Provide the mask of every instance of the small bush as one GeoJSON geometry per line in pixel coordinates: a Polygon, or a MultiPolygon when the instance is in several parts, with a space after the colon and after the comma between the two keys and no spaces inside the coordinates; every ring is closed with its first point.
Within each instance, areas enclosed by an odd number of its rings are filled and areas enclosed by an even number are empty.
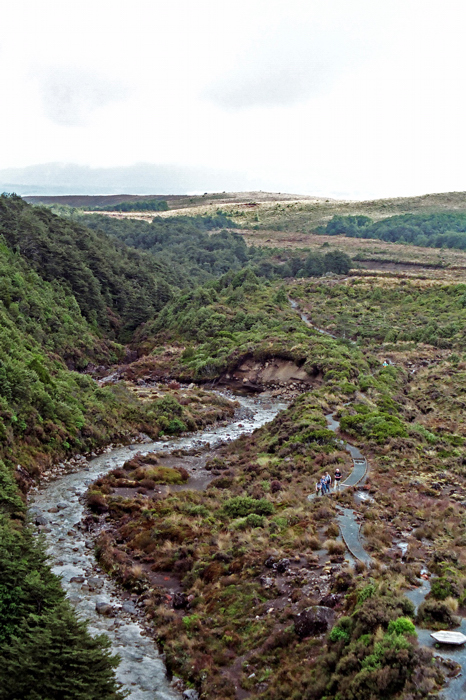
{"type": "Polygon", "coordinates": [[[460,594],[456,586],[450,580],[445,577],[441,577],[433,580],[431,586],[431,596],[437,600],[444,600],[451,596],[456,596],[460,594]]]}
{"type": "Polygon", "coordinates": [[[260,528],[264,527],[264,518],[261,516],[255,513],[250,513],[246,518],[246,522],[249,527],[254,528],[260,528]]]}
{"type": "Polygon", "coordinates": [[[327,549],[328,553],[334,555],[340,555],[344,553],[346,549],[345,545],[343,542],[335,540],[327,540],[324,544],[324,548],[327,549]]]}
{"type": "Polygon", "coordinates": [[[350,639],[350,635],[348,631],[341,628],[341,627],[337,626],[332,629],[329,635],[329,641],[334,642],[344,641],[346,645],[350,639]]]}
{"type": "Polygon", "coordinates": [[[372,584],[368,584],[359,592],[358,597],[358,603],[362,603],[374,595],[376,590],[374,585],[372,584]]]}
{"type": "Polygon", "coordinates": [[[394,633],[398,635],[415,635],[416,631],[414,623],[408,618],[404,617],[400,617],[395,620],[390,621],[388,627],[388,633],[394,633]]]}
{"type": "Polygon", "coordinates": [[[170,420],[166,429],[166,432],[170,434],[175,434],[187,431],[187,426],[183,421],[178,418],[173,418],[175,419],[170,420]]]}
{"type": "Polygon", "coordinates": [[[175,469],[168,467],[159,466],[159,467],[150,468],[144,471],[144,478],[152,481],[158,484],[180,484],[185,482],[190,475],[184,469],[182,474],[181,469],[175,469]]]}
{"type": "Polygon", "coordinates": [[[249,497],[238,496],[228,500],[223,507],[224,512],[229,516],[234,518],[239,517],[244,517],[254,513],[258,515],[268,515],[272,514],[274,509],[272,503],[271,503],[265,499],[256,499],[249,497]]]}
{"type": "Polygon", "coordinates": [[[439,601],[431,599],[428,599],[423,602],[419,608],[417,616],[418,621],[429,628],[438,629],[445,627],[451,628],[458,625],[459,621],[445,601],[439,601]]]}
{"type": "Polygon", "coordinates": [[[104,497],[99,493],[94,492],[90,492],[87,497],[87,504],[89,508],[92,512],[97,514],[101,514],[108,511],[108,507],[104,497]]]}

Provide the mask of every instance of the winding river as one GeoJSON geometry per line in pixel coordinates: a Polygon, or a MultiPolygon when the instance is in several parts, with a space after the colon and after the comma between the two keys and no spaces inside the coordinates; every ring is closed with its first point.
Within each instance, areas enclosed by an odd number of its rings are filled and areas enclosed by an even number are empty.
{"type": "Polygon", "coordinates": [[[113,582],[96,563],[92,545],[79,527],[85,511],[82,497],[91,483],[101,476],[120,466],[132,456],[135,449],[144,454],[192,447],[214,447],[253,431],[273,419],[275,415],[286,408],[287,404],[264,394],[256,398],[235,396],[240,406],[231,423],[225,426],[214,426],[186,437],[175,438],[167,442],[153,442],[117,448],[92,459],[84,469],[65,475],[41,488],[34,489],[30,495],[30,511],[34,518],[40,517],[44,527],[53,572],[61,577],[67,596],[81,617],[88,619],[90,634],[106,633],[111,640],[113,651],[119,654],[121,661],[116,672],[117,679],[128,692],[130,700],[177,700],[182,696],[167,679],[165,665],[153,641],[138,618],[134,601],[124,601],[113,582]],[[104,604],[112,605],[114,616],[108,617],[97,612],[96,606],[102,608],[104,604]]]}

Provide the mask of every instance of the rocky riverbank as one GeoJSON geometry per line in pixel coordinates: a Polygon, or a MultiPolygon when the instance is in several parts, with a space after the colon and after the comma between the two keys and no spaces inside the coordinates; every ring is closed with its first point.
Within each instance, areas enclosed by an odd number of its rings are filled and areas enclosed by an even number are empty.
{"type": "Polygon", "coordinates": [[[174,449],[187,449],[204,444],[216,445],[251,431],[273,418],[286,405],[279,402],[238,397],[240,408],[236,417],[230,424],[212,427],[200,433],[168,440],[108,449],[103,454],[86,459],[82,456],[58,465],[55,471],[47,475],[44,483],[30,492],[30,513],[46,536],[54,573],[60,575],[69,598],[80,614],[90,620],[90,629],[93,634],[106,633],[111,639],[113,649],[122,657],[117,676],[123,687],[129,691],[131,700],[173,700],[180,697],[179,684],[167,680],[164,663],[143,619],[143,603],[137,595],[123,594],[95,561],[92,542],[83,522],[85,513],[84,494],[93,481],[131,458],[138,449],[146,453],[161,451],[168,453],[174,449]]]}

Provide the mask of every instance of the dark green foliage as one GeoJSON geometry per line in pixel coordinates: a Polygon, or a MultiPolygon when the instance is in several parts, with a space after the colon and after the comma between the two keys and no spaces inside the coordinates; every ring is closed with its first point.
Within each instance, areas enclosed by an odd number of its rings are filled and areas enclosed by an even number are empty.
{"type": "Polygon", "coordinates": [[[372,410],[367,406],[363,404],[356,404],[350,413],[344,413],[341,418],[340,425],[341,429],[350,434],[359,434],[376,441],[377,443],[382,444],[392,437],[408,437],[407,429],[402,420],[384,411],[376,410],[372,410]]]}
{"type": "Polygon", "coordinates": [[[132,247],[151,253],[158,261],[170,267],[175,266],[179,271],[179,286],[188,286],[193,277],[202,282],[213,276],[219,276],[231,270],[238,270],[249,262],[263,256],[260,251],[247,247],[242,237],[229,229],[236,228],[235,224],[224,215],[218,215],[211,217],[179,217],[155,218],[152,223],[128,219],[120,220],[104,216],[88,215],[80,219],[87,227],[106,234],[132,247]],[[217,229],[225,229],[218,233],[209,233],[217,229]]]}
{"type": "Polygon", "coordinates": [[[430,214],[408,214],[398,215],[373,222],[370,218],[363,216],[335,216],[325,227],[321,227],[320,232],[330,235],[344,235],[352,237],[369,238],[375,238],[390,242],[395,242],[399,241],[416,245],[441,248],[466,248],[466,214],[462,212],[442,212],[430,214]]]}
{"type": "Polygon", "coordinates": [[[273,504],[265,499],[256,499],[245,496],[237,496],[227,501],[224,506],[225,513],[231,517],[240,517],[249,516],[250,514],[263,515],[269,515],[273,513],[274,509],[273,504]]]}
{"type": "MultiPolygon", "coordinates": [[[[124,335],[155,314],[171,296],[170,284],[176,280],[173,271],[161,262],[118,244],[100,233],[92,231],[68,219],[60,218],[44,208],[31,207],[14,195],[0,195],[0,232],[9,248],[20,254],[41,277],[48,281],[58,281],[66,291],[74,295],[84,316],[97,327],[114,336],[124,335]]],[[[8,307],[13,300],[7,289],[5,293],[8,307]]]]}
{"type": "Polygon", "coordinates": [[[330,288],[317,282],[301,291],[312,308],[312,318],[315,324],[341,337],[359,339],[367,344],[374,342],[384,343],[408,342],[423,343],[442,348],[454,348],[463,349],[465,345],[464,326],[466,322],[466,309],[464,305],[466,285],[462,283],[446,283],[423,287],[407,280],[391,280],[382,287],[379,282],[354,279],[347,283],[330,288]]]}
{"type": "Polygon", "coordinates": [[[346,254],[340,251],[332,251],[322,255],[315,253],[310,253],[306,259],[302,272],[296,276],[320,276],[328,272],[332,272],[338,274],[347,274],[352,266],[350,257],[346,254]]]}
{"type": "MultiPolygon", "coordinates": [[[[251,356],[260,361],[278,357],[295,362],[311,375],[322,372],[329,381],[348,381],[353,379],[361,367],[362,356],[356,347],[348,346],[309,329],[292,309],[279,298],[278,302],[273,288],[261,282],[249,267],[235,273],[230,272],[211,284],[179,295],[163,309],[155,321],[146,324],[136,332],[136,341],[158,346],[176,340],[189,344],[181,357],[182,365],[179,376],[203,380],[212,379],[236,366],[240,357],[251,356]]],[[[327,437],[323,433],[318,439],[327,437]]]]}
{"type": "Polygon", "coordinates": [[[431,593],[432,597],[438,600],[442,601],[449,597],[459,597],[461,592],[457,584],[445,577],[440,577],[432,580],[431,587],[431,593]]]}
{"type": "Polygon", "coordinates": [[[110,641],[103,635],[94,638],[87,632],[85,623],[78,620],[65,601],[53,609],[45,611],[42,615],[31,614],[24,620],[8,642],[0,645],[0,700],[96,700],[122,700],[124,694],[119,691],[113,672],[118,662],[117,658],[109,653],[110,641]]]}
{"type": "Polygon", "coordinates": [[[45,611],[51,609],[64,599],[64,594],[60,586],[59,579],[51,573],[41,543],[34,539],[30,530],[24,528],[20,530],[13,529],[8,518],[0,515],[0,641],[5,642],[9,640],[12,634],[16,634],[21,621],[31,615],[39,615],[45,611]]]}
{"type": "MultiPolygon", "coordinates": [[[[0,513],[21,513],[24,509],[24,505],[19,493],[17,485],[12,475],[11,470],[7,468],[2,460],[0,460],[0,513]]],[[[0,542],[0,547],[2,546],[2,542],[0,542]]],[[[1,626],[0,628],[0,636],[1,634],[1,626]]]]}
{"type": "MultiPolygon", "coordinates": [[[[42,542],[36,538],[28,528],[15,526],[8,517],[0,516],[0,700],[46,700],[84,699],[93,700],[97,697],[110,700],[117,700],[123,697],[118,690],[113,674],[117,660],[108,653],[109,642],[103,637],[92,638],[86,630],[85,624],[78,621],[65,600],[59,579],[51,573],[42,542]]],[[[6,510],[11,510],[11,503],[6,505],[6,510]]]]}
{"type": "Polygon", "coordinates": [[[156,198],[149,198],[147,199],[140,199],[136,201],[131,201],[122,202],[118,204],[95,207],[93,208],[97,211],[119,211],[123,212],[142,211],[167,211],[169,207],[167,201],[156,198]]]}
{"type": "Polygon", "coordinates": [[[318,253],[310,253],[306,259],[302,253],[283,250],[278,251],[248,247],[241,236],[232,230],[237,225],[222,213],[218,213],[214,216],[178,217],[155,218],[152,223],[128,219],[122,220],[101,216],[87,216],[80,218],[88,227],[104,232],[131,246],[157,255],[157,259],[178,266],[183,265],[185,283],[192,277],[201,282],[212,276],[217,277],[230,271],[240,270],[247,265],[251,265],[257,277],[269,279],[292,277],[320,276],[328,272],[346,275],[352,266],[351,259],[340,251],[332,251],[323,256],[318,253]],[[217,233],[208,233],[219,229],[224,229],[217,233]]]}

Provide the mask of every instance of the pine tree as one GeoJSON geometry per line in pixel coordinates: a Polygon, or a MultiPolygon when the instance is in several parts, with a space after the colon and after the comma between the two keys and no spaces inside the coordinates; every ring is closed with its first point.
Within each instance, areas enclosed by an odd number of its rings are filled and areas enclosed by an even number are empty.
{"type": "Polygon", "coordinates": [[[113,671],[118,663],[118,658],[109,652],[110,641],[103,634],[93,638],[87,631],[85,623],[78,620],[67,602],[63,602],[57,606],[41,615],[29,615],[8,643],[0,644],[0,700],[97,700],[122,700],[127,695],[119,689],[113,671]]]}

